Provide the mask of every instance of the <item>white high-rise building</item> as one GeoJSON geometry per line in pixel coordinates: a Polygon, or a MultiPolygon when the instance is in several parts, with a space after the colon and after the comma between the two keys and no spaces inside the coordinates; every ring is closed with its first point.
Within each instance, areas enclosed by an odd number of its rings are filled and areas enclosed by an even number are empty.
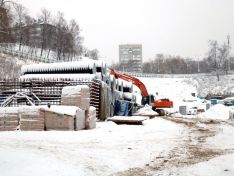
{"type": "Polygon", "coordinates": [[[142,70],[142,45],[140,44],[125,44],[123,45],[119,45],[119,62],[122,68],[120,68],[124,71],[133,72],[141,72],[142,70]]]}

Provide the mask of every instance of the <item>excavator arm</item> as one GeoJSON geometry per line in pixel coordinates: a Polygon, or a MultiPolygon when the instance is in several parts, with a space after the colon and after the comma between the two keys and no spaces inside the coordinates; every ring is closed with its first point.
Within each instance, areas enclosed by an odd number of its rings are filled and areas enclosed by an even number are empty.
{"type": "Polygon", "coordinates": [[[144,84],[138,79],[134,77],[124,74],[120,74],[116,73],[112,68],[111,72],[111,76],[112,75],[117,79],[119,78],[129,82],[131,82],[140,89],[141,93],[141,94],[143,97],[148,96],[149,96],[148,92],[144,84]]]}

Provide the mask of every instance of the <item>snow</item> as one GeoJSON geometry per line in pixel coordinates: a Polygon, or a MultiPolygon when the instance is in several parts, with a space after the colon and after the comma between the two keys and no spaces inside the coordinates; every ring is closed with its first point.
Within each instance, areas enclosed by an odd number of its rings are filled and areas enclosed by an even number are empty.
{"type": "Polygon", "coordinates": [[[86,58],[83,58],[82,60],[70,62],[51,63],[46,63],[36,64],[26,65],[21,68],[21,73],[24,74],[28,72],[49,72],[54,71],[71,70],[79,70],[92,69],[95,67],[101,67],[105,66],[104,62],[102,61],[98,61],[86,58]]]}
{"type": "Polygon", "coordinates": [[[113,116],[115,117],[110,117],[106,120],[111,121],[117,121],[115,122],[122,121],[130,121],[128,122],[135,121],[143,121],[148,119],[148,117],[142,116],[113,116]]]}
{"type": "Polygon", "coordinates": [[[69,62],[53,63],[49,63],[35,64],[23,66],[21,70],[22,74],[26,73],[27,72],[40,72],[51,71],[68,70],[81,69],[79,70],[86,69],[93,69],[94,65],[94,62],[92,62],[86,61],[88,62],[81,61],[77,61],[75,62],[69,62]]]}
{"type": "Polygon", "coordinates": [[[79,108],[75,106],[65,106],[51,105],[51,107],[49,108],[46,106],[31,106],[13,107],[0,107],[0,115],[6,113],[21,113],[26,112],[32,114],[37,114],[40,109],[43,109],[48,111],[55,112],[60,114],[64,114],[73,116],[75,115],[77,110],[79,110],[79,108]]]}
{"type": "Polygon", "coordinates": [[[86,85],[78,85],[76,86],[65,86],[62,90],[62,96],[66,97],[69,96],[67,97],[73,96],[79,94],[80,94],[81,90],[82,89],[89,90],[89,87],[86,85]]]}
{"type": "Polygon", "coordinates": [[[20,75],[20,79],[23,80],[40,79],[47,80],[51,81],[49,80],[62,80],[66,79],[69,80],[78,80],[91,81],[96,78],[96,75],[94,74],[29,74],[21,76],[20,75]]]}
{"type": "Polygon", "coordinates": [[[190,166],[181,168],[173,169],[170,173],[168,172],[160,173],[161,175],[180,176],[233,176],[234,174],[234,159],[233,161],[234,154],[228,154],[226,155],[220,156],[216,158],[206,161],[190,166]]]}
{"type": "Polygon", "coordinates": [[[53,176],[58,175],[63,176],[67,175],[71,176],[80,175],[88,175],[92,176],[101,175],[108,175],[134,167],[141,167],[145,165],[145,163],[150,162],[153,157],[158,155],[163,152],[168,152],[173,146],[175,139],[181,138],[184,134],[180,132],[184,129],[183,128],[171,122],[161,119],[151,119],[140,126],[130,125],[116,125],[111,122],[101,122],[97,123],[97,128],[92,130],[74,131],[73,132],[63,131],[25,132],[0,132],[0,166],[1,174],[5,176],[18,175],[32,175],[36,176],[47,175],[53,176]]]}
{"type": "MultiPolygon", "coordinates": [[[[186,78],[147,78],[139,77],[139,78],[145,85],[147,89],[149,94],[156,96],[156,99],[159,99],[168,98],[173,101],[173,105],[174,107],[170,110],[168,111],[178,111],[180,106],[188,103],[184,102],[184,100],[194,100],[195,98],[191,96],[191,92],[197,94],[197,92],[196,88],[192,85],[185,82],[186,78]],[[157,91],[158,95],[156,95],[157,91]]],[[[138,93],[137,100],[138,103],[141,104],[141,97],[140,90],[135,86],[134,85],[133,89],[135,93],[138,93]]],[[[196,101],[187,104],[191,104],[193,104],[190,106],[195,106],[193,105],[198,103],[196,101]]]]}
{"type": "Polygon", "coordinates": [[[153,111],[151,106],[145,105],[144,107],[140,109],[135,113],[132,115],[145,115],[148,116],[146,115],[151,116],[156,116],[159,114],[157,112],[153,111]]]}
{"type": "Polygon", "coordinates": [[[212,106],[210,109],[205,112],[198,115],[198,117],[203,118],[216,119],[225,120],[229,119],[229,114],[230,108],[221,104],[217,104],[217,105],[212,106]]]}
{"type": "Polygon", "coordinates": [[[51,105],[50,108],[49,108],[45,106],[41,106],[41,109],[43,109],[47,111],[54,112],[60,114],[66,115],[75,116],[77,111],[81,109],[75,106],[63,106],[51,105]]]}
{"type": "Polygon", "coordinates": [[[14,113],[23,112],[32,113],[30,114],[38,113],[38,111],[40,107],[36,106],[24,106],[20,107],[0,107],[0,114],[9,113],[14,113]]]}

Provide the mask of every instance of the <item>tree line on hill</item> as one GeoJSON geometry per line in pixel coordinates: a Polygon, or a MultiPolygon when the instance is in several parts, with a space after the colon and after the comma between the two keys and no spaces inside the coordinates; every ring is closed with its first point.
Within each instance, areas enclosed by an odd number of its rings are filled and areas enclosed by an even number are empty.
{"type": "MultiPolygon", "coordinates": [[[[207,73],[211,73],[211,72],[215,73],[218,79],[220,74],[227,74],[230,70],[234,70],[233,58],[230,58],[230,48],[229,44],[225,43],[224,42],[221,46],[216,40],[212,40],[208,42],[209,49],[205,58],[198,58],[194,59],[188,58],[184,58],[179,56],[175,56],[160,54],[156,54],[155,58],[145,62],[142,65],[142,73],[163,74],[184,74],[207,73]]],[[[113,64],[111,67],[117,70],[123,71],[127,71],[128,69],[132,67],[132,62],[130,59],[129,62],[123,66],[119,64],[113,64]]]]}
{"type": "Polygon", "coordinates": [[[23,5],[16,2],[12,0],[0,0],[0,43],[18,43],[20,51],[24,45],[28,46],[32,48],[40,48],[40,55],[47,55],[48,58],[51,51],[54,51],[58,60],[61,60],[65,58],[68,60],[71,58],[78,56],[83,55],[89,56],[94,59],[98,59],[98,50],[96,49],[90,50],[83,46],[83,42],[84,38],[80,34],[81,30],[79,25],[75,19],[68,21],[65,18],[63,12],[57,12],[57,15],[53,16],[49,10],[45,9],[41,9],[40,13],[36,19],[30,16],[28,11],[23,5]]]}

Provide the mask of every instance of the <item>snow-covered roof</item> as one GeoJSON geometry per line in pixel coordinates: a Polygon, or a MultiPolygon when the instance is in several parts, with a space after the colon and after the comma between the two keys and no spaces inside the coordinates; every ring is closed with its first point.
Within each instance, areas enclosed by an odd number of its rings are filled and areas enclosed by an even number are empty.
{"type": "Polygon", "coordinates": [[[34,79],[45,80],[50,80],[48,81],[55,80],[62,80],[67,79],[74,80],[79,81],[77,80],[86,81],[91,81],[96,78],[96,75],[94,74],[27,74],[29,75],[24,75],[19,78],[22,80],[30,80],[34,79]]]}

